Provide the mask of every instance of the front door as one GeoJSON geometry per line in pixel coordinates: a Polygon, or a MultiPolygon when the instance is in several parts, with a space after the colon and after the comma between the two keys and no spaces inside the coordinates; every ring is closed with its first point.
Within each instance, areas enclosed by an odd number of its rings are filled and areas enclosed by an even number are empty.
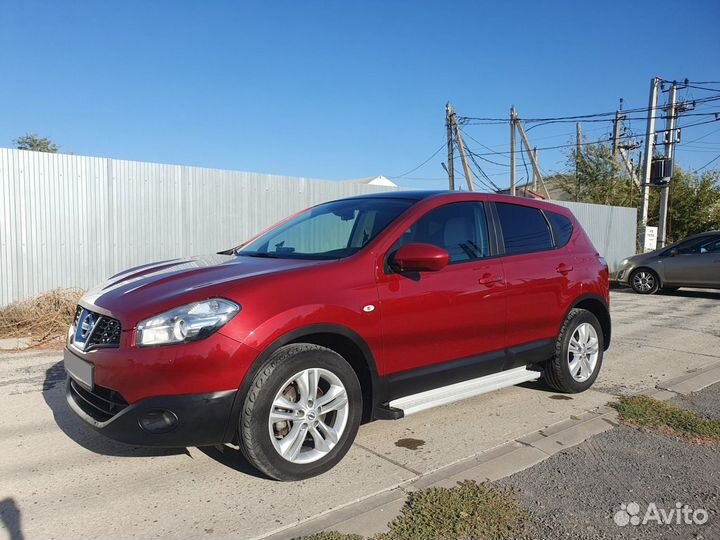
{"type": "Polygon", "coordinates": [[[485,210],[482,202],[469,201],[447,204],[428,211],[406,230],[387,253],[386,258],[403,245],[410,243],[425,243],[435,245],[449,252],[450,264],[437,272],[395,273],[386,266],[378,280],[386,374],[396,382],[393,397],[491,372],[501,368],[504,360],[503,346],[505,327],[505,287],[501,260],[489,258],[491,254],[485,210]]]}
{"type": "Polygon", "coordinates": [[[675,249],[671,250],[675,255],[668,254],[661,259],[663,267],[664,279],[667,284],[682,286],[720,286],[720,237],[712,236],[691,240],[678,245],[675,249]]]}

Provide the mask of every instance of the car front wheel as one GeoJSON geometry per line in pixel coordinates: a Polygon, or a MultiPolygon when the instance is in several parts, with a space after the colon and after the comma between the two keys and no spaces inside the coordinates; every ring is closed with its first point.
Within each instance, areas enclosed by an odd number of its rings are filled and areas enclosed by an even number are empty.
{"type": "Polygon", "coordinates": [[[653,271],[646,268],[641,268],[634,270],[630,277],[630,286],[636,293],[643,294],[653,294],[658,291],[660,285],[658,277],[653,271]]]}
{"type": "Polygon", "coordinates": [[[281,348],[272,355],[256,377],[246,397],[240,420],[240,439],[242,451],[251,464],[272,478],[286,481],[303,479],[322,474],[340,461],[348,451],[358,431],[362,412],[362,395],[360,385],[354,370],[341,356],[329,349],[311,344],[293,344],[281,348]]]}

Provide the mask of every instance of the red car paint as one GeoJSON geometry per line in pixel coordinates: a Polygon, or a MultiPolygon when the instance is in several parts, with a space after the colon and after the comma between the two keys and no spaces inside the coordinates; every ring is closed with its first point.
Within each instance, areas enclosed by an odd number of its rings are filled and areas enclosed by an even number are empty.
{"type": "Polygon", "coordinates": [[[120,321],[122,330],[119,347],[73,353],[94,365],[95,384],[118,392],[130,405],[146,398],[238,390],[259,357],[286,337],[310,328],[340,327],[362,340],[372,358],[378,379],[425,367],[502,350],[541,340],[554,340],[569,309],[581,298],[593,298],[609,306],[608,269],[569,209],[542,202],[487,194],[442,193],[419,199],[358,253],[341,260],[299,260],[255,258],[220,255],[196,259],[179,259],[136,268],[114,276],[82,298],[81,306],[120,321]],[[574,224],[571,239],[565,246],[537,253],[492,257],[449,266],[413,280],[386,269],[388,251],[407,228],[431,209],[459,201],[503,202],[529,206],[564,216],[574,224]],[[138,321],[184,304],[215,297],[230,299],[241,306],[241,312],[212,336],[192,343],[140,348],[135,343],[138,321]]]}

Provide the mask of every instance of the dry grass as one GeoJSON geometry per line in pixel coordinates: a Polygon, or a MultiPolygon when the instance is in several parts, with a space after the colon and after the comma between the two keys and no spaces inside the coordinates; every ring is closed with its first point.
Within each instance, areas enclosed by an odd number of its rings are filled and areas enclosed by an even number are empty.
{"type": "Polygon", "coordinates": [[[645,395],[621,397],[618,402],[609,404],[618,411],[619,418],[628,425],[635,427],[646,427],[655,429],[667,435],[683,438],[691,442],[708,445],[720,445],[720,421],[703,418],[695,413],[645,395]]]}
{"type": "MultiPolygon", "coordinates": [[[[401,513],[389,525],[389,531],[375,536],[372,540],[496,540],[529,538],[528,527],[532,517],[519,506],[514,490],[485,483],[481,484],[466,480],[453,488],[430,488],[410,493],[401,513]]],[[[359,535],[334,532],[321,532],[298,540],[364,540],[359,535]]]]}
{"type": "Polygon", "coordinates": [[[76,289],[57,289],[30,299],[0,308],[0,338],[31,338],[34,346],[49,342],[65,336],[74,316],[76,307],[83,291],[76,289]]]}

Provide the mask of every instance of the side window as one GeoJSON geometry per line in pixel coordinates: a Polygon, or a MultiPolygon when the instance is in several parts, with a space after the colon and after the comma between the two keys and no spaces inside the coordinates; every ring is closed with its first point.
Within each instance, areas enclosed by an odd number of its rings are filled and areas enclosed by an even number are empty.
{"type": "Polygon", "coordinates": [[[707,238],[696,238],[681,243],[677,245],[675,249],[676,249],[678,254],[698,254],[702,252],[702,247],[710,243],[707,238]]]}
{"type": "Polygon", "coordinates": [[[573,232],[573,226],[571,221],[564,216],[561,215],[554,212],[549,211],[544,213],[550,223],[555,241],[555,247],[561,247],[567,244],[573,232]]]}
{"type": "Polygon", "coordinates": [[[553,249],[553,245],[549,227],[547,222],[541,211],[535,208],[508,203],[496,203],[497,210],[502,230],[506,255],[512,255],[553,249]]]}
{"type": "Polygon", "coordinates": [[[488,236],[483,204],[478,202],[460,202],[445,205],[430,211],[419,219],[403,234],[395,245],[393,250],[410,243],[424,243],[431,244],[446,250],[449,254],[451,264],[489,256],[488,236]]]}
{"type": "Polygon", "coordinates": [[[714,236],[710,241],[703,243],[700,247],[699,251],[701,254],[708,253],[720,253],[720,238],[714,236]]]}

